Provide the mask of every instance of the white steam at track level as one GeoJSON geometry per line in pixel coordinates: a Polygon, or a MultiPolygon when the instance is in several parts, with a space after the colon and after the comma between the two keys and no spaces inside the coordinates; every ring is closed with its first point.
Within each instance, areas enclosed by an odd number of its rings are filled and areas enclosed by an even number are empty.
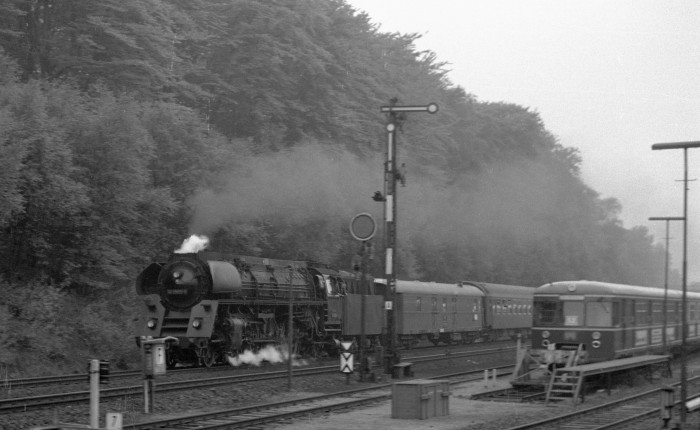
{"type": "Polygon", "coordinates": [[[204,250],[209,244],[209,238],[206,236],[193,235],[188,238],[184,240],[180,248],[174,251],[174,253],[180,253],[178,254],[187,253],[195,253],[204,250]]]}
{"type": "MultiPolygon", "coordinates": [[[[269,345],[264,348],[256,352],[247,350],[235,357],[227,356],[230,365],[237,367],[246,364],[255,366],[259,366],[264,362],[268,362],[274,364],[283,363],[287,361],[288,355],[286,348],[279,348],[272,345],[269,345]]],[[[299,360],[292,358],[292,366],[302,366],[308,364],[303,360],[299,360]]]]}

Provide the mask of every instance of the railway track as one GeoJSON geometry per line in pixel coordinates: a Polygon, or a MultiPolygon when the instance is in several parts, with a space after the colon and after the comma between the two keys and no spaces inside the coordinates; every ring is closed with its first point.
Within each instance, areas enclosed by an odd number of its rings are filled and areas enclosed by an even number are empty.
{"type": "MultiPolygon", "coordinates": [[[[226,429],[257,428],[263,425],[303,417],[315,414],[352,408],[374,403],[391,398],[391,388],[393,384],[391,382],[367,387],[343,390],[337,392],[297,399],[225,410],[133,424],[124,428],[131,430],[162,429],[226,429]]],[[[479,380],[485,369],[475,370],[435,376],[429,379],[449,379],[460,378],[450,382],[450,385],[479,380]]],[[[512,369],[513,366],[500,366],[498,370],[512,369]]]]}
{"type": "MultiPolygon", "coordinates": [[[[202,377],[202,368],[195,371],[196,378],[168,381],[156,380],[156,392],[180,391],[234,384],[251,383],[267,380],[285,378],[289,373],[285,370],[278,370],[253,373],[227,375],[211,377],[202,377]]],[[[90,396],[90,391],[80,391],[64,392],[19,397],[10,397],[0,400],[0,414],[54,407],[64,405],[89,402],[90,396]]],[[[460,351],[446,350],[439,354],[435,354],[405,357],[415,364],[446,360],[455,360],[513,351],[513,346],[508,347],[491,348],[474,351],[460,351]]],[[[100,396],[101,400],[117,399],[132,396],[140,396],[143,392],[143,383],[136,385],[128,385],[110,388],[101,387],[100,396]]],[[[65,375],[60,377],[32,378],[21,382],[40,386],[42,382],[46,384],[65,383],[80,381],[87,383],[86,375],[65,375]]],[[[292,374],[296,377],[338,373],[338,364],[324,366],[295,368],[292,374]]],[[[121,372],[119,377],[132,378],[142,376],[141,372],[121,372]]],[[[187,373],[183,368],[182,375],[191,374],[193,368],[187,373]]],[[[17,386],[21,385],[19,380],[15,380],[17,386]]]]}
{"type": "MultiPolygon", "coordinates": [[[[162,382],[156,382],[158,392],[174,391],[213,387],[219,385],[226,385],[236,383],[254,382],[287,377],[287,371],[268,372],[251,374],[223,376],[199,379],[191,379],[182,381],[162,382]]],[[[9,412],[22,411],[45,407],[50,407],[65,404],[88,402],[90,398],[90,391],[82,391],[78,392],[66,392],[34,396],[11,398],[0,400],[0,414],[9,412]]],[[[100,399],[113,399],[128,396],[138,395],[143,392],[143,385],[110,388],[100,388],[100,399]]],[[[295,369],[294,374],[298,376],[306,376],[337,372],[337,366],[323,366],[311,368],[295,369]]]]}
{"type": "MultiPolygon", "coordinates": [[[[593,429],[597,430],[626,428],[637,429],[639,424],[649,419],[660,415],[660,399],[663,388],[661,387],[650,390],[596,406],[581,409],[565,414],[509,428],[508,430],[541,430],[557,428],[564,428],[572,430],[579,429],[593,429]]],[[[692,383],[695,390],[700,389],[700,377],[688,379],[688,384],[692,383]]],[[[675,402],[676,409],[681,407],[680,402],[675,402]]],[[[680,382],[672,384],[677,387],[680,382]]]]}

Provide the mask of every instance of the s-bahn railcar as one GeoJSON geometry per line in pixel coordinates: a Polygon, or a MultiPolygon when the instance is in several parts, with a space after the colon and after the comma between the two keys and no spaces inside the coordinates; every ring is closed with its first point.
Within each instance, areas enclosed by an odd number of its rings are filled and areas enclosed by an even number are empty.
{"type": "MultiPolygon", "coordinates": [[[[577,364],[599,362],[636,355],[662,351],[664,335],[664,289],[587,281],[567,281],[547,284],[535,289],[531,355],[550,365],[564,365],[575,357],[577,364]]],[[[668,290],[666,305],[666,341],[669,350],[681,343],[681,291],[668,290]]],[[[688,292],[689,326],[688,337],[691,341],[700,339],[698,328],[700,321],[700,294],[688,292]]]]}
{"type": "MultiPolygon", "coordinates": [[[[167,364],[172,367],[178,362],[210,366],[247,350],[255,351],[269,344],[284,344],[289,332],[288,321],[290,300],[292,305],[295,352],[304,355],[320,355],[326,350],[335,350],[337,340],[344,336],[355,336],[361,334],[359,318],[361,301],[359,280],[355,274],[335,270],[319,263],[271,259],[201,251],[197,253],[172,254],[167,262],[152,263],[139,275],[136,284],[137,293],[143,297],[144,323],[139,336],[159,338],[171,336],[178,340],[177,344],[170,346],[166,353],[167,364]]],[[[366,300],[365,334],[371,336],[381,334],[383,328],[384,298],[369,291],[366,300]]]]}

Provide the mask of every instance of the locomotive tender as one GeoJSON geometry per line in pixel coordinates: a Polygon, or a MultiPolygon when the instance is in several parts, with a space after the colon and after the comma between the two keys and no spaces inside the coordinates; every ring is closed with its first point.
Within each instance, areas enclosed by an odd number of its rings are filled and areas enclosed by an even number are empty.
{"type": "MultiPolygon", "coordinates": [[[[386,333],[385,295],[386,281],[367,276],[365,288],[360,283],[360,275],[331,268],[320,263],[274,259],[202,251],[193,253],[173,253],[166,262],[152,263],[139,274],[136,283],[136,291],[142,298],[144,319],[139,338],[178,338],[177,344],[170,344],[166,352],[167,364],[171,367],[178,363],[211,366],[249,350],[254,352],[268,345],[286,344],[290,301],[293,309],[294,353],[303,356],[317,356],[337,351],[337,341],[360,337],[362,329],[362,295],[365,294],[365,331],[368,346],[378,346],[386,333]]],[[[532,318],[532,298],[533,288],[472,282],[453,284],[398,280],[394,298],[397,336],[403,346],[409,348],[422,340],[446,344],[496,340],[505,336],[528,335],[532,318]]]]}
{"type": "MultiPolygon", "coordinates": [[[[546,366],[563,366],[574,361],[579,364],[605,361],[637,355],[663,351],[664,327],[664,289],[587,281],[563,281],[544,285],[535,289],[531,356],[546,366]]],[[[681,317],[682,293],[677,290],[667,290],[666,334],[667,352],[681,344],[681,317]]],[[[688,311],[688,340],[693,341],[700,340],[700,293],[687,292],[688,311]]]]}

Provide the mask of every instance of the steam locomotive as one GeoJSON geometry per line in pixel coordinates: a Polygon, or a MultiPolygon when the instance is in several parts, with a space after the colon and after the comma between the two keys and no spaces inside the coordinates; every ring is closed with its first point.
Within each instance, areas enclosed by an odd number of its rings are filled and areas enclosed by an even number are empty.
{"type": "MultiPolygon", "coordinates": [[[[365,334],[368,347],[380,345],[386,332],[385,303],[386,281],[367,277],[363,285],[360,274],[335,269],[317,262],[283,260],[201,251],[194,253],[173,253],[167,261],[153,263],[144,269],[137,278],[136,289],[143,302],[143,325],[137,339],[175,337],[179,342],[169,345],[166,355],[168,367],[180,363],[210,366],[247,351],[257,351],[269,345],[285,345],[290,331],[290,309],[294,342],[293,354],[303,356],[319,356],[337,352],[337,342],[365,334]],[[364,328],[361,320],[364,313],[364,328]]],[[[471,342],[529,333],[532,316],[532,288],[471,282],[445,284],[398,280],[394,297],[397,338],[408,349],[423,339],[435,343],[471,342]]]]}

